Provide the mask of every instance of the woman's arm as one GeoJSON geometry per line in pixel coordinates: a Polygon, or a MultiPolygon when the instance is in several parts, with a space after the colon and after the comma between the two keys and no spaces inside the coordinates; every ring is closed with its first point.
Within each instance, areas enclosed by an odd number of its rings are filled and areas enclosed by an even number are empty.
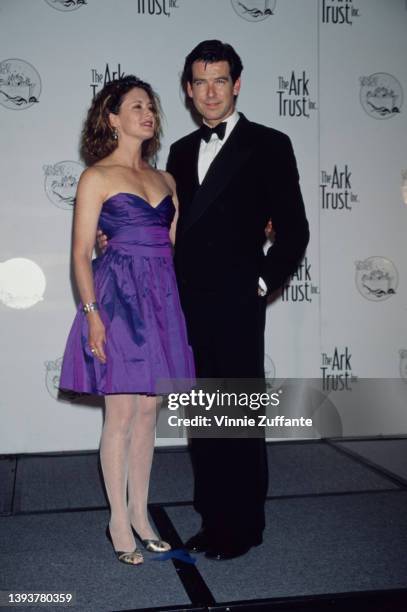
{"type": "MultiPolygon", "coordinates": [[[[81,176],[77,189],[74,219],[73,246],[73,263],[76,282],[80,297],[83,304],[88,304],[96,301],[91,262],[98,220],[105,195],[104,190],[103,177],[100,171],[94,168],[88,168],[81,176]]],[[[104,350],[105,337],[104,326],[99,314],[96,310],[86,314],[89,326],[89,347],[96,349],[95,355],[100,361],[105,362],[106,358],[104,350]]]]}

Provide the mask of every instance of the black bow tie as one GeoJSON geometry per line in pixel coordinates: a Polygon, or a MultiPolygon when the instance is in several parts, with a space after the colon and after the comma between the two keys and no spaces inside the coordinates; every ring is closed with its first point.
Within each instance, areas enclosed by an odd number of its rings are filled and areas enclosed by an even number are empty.
{"type": "Polygon", "coordinates": [[[213,128],[210,128],[207,124],[203,124],[200,129],[200,134],[201,138],[207,142],[211,139],[212,134],[216,133],[220,140],[224,140],[223,139],[225,135],[226,126],[226,122],[222,122],[213,128]]]}

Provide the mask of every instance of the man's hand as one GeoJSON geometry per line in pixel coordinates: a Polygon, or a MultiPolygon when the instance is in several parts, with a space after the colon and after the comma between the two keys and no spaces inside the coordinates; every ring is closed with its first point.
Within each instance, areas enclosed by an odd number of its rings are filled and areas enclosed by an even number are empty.
{"type": "Polygon", "coordinates": [[[266,237],[268,240],[272,240],[273,238],[273,230],[272,221],[270,218],[264,230],[265,232],[266,237]]]}
{"type": "Polygon", "coordinates": [[[102,233],[102,230],[98,229],[96,234],[96,238],[98,247],[102,253],[105,251],[108,245],[108,239],[106,235],[102,233]]]}

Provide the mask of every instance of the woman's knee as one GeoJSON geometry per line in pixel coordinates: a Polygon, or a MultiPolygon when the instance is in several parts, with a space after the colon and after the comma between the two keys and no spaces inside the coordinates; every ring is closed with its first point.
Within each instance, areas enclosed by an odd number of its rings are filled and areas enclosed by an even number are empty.
{"type": "Polygon", "coordinates": [[[136,414],[134,407],[116,405],[112,407],[107,407],[105,417],[105,425],[111,430],[125,437],[130,436],[134,422],[136,414]]]}

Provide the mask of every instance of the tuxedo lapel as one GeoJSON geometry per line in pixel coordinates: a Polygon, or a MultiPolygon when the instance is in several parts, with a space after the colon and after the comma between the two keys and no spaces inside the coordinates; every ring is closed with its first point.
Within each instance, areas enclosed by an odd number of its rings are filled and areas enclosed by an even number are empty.
{"type": "MultiPolygon", "coordinates": [[[[200,143],[200,138],[199,131],[196,131],[192,136],[191,140],[185,152],[183,174],[184,177],[189,177],[187,182],[191,190],[191,194],[196,194],[195,193],[199,187],[198,168],[198,162],[200,143]]],[[[190,207],[188,205],[188,210],[190,207]]]]}
{"type": "MultiPolygon", "coordinates": [[[[242,114],[241,117],[231,134],[210,166],[201,185],[196,191],[191,204],[185,212],[182,227],[182,232],[187,231],[203,214],[211,205],[223,190],[239,171],[241,167],[253,151],[254,145],[250,138],[250,123],[242,114]]],[[[193,171],[197,178],[197,170],[200,139],[198,134],[198,144],[194,153],[194,166],[193,171]]]]}

